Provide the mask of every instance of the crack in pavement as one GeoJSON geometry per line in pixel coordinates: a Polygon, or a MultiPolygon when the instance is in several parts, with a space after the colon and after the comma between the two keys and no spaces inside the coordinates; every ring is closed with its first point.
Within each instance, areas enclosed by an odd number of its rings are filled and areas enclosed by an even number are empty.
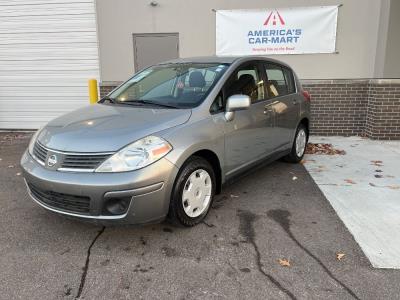
{"type": "Polygon", "coordinates": [[[91,249],[97,240],[104,231],[105,230],[105,226],[103,226],[92,241],[87,250],[87,254],[85,264],[81,277],[79,289],[75,299],[79,299],[82,293],[84,287],[89,266],[90,260],[91,249]]]}
{"type": "Polygon", "coordinates": [[[293,234],[290,228],[291,224],[290,218],[291,214],[288,210],[275,209],[277,210],[270,210],[267,212],[267,216],[279,224],[288,235],[295,243],[321,266],[329,276],[347,291],[352,297],[356,299],[360,299],[348,286],[335,277],[329,269],[324,265],[320,259],[313,254],[304,246],[299,242],[293,234]]]}
{"type": "Polygon", "coordinates": [[[210,223],[207,223],[207,222],[203,220],[203,221],[200,222],[205,225],[206,225],[206,226],[211,228],[214,227],[215,227],[215,225],[210,223]]]}
{"type": "Polygon", "coordinates": [[[255,251],[256,255],[256,261],[259,272],[268,278],[278,289],[286,294],[290,299],[297,300],[296,296],[290,291],[284,287],[281,283],[270,274],[263,270],[263,267],[261,261],[261,255],[258,247],[255,241],[255,232],[253,224],[257,217],[257,216],[249,211],[238,210],[238,214],[240,221],[239,231],[243,237],[247,238],[247,240],[253,247],[255,251]]]}

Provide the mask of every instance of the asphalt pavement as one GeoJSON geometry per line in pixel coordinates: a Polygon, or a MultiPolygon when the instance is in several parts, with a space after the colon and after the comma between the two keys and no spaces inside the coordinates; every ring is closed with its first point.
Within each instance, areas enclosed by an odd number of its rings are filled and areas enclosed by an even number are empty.
{"type": "Polygon", "coordinates": [[[357,244],[303,166],[276,162],[253,171],[223,189],[223,193],[218,196],[205,222],[193,228],[178,228],[166,223],[142,226],[102,227],[66,218],[49,212],[38,206],[28,197],[19,166],[19,160],[29,141],[29,136],[17,133],[0,133],[0,299],[246,299],[400,299],[400,270],[374,269],[357,244]],[[344,254],[341,260],[337,260],[337,253],[344,254]]]}

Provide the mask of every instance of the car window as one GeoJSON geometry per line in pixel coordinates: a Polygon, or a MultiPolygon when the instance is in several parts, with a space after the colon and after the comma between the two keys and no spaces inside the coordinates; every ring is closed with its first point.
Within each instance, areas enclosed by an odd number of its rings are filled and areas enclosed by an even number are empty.
{"type": "Polygon", "coordinates": [[[205,83],[204,88],[209,88],[212,84],[217,74],[218,73],[212,70],[204,69],[190,68],[188,71],[187,77],[186,75],[185,78],[185,86],[190,86],[190,79],[192,75],[193,72],[197,72],[201,73],[204,79],[205,83]]]}
{"type": "Polygon", "coordinates": [[[286,68],[283,68],[283,71],[285,79],[287,86],[288,92],[289,94],[297,92],[296,91],[296,90],[294,82],[294,77],[292,71],[286,68]]]}
{"type": "Polygon", "coordinates": [[[212,114],[224,111],[224,106],[222,92],[220,92],[214,100],[210,108],[210,113],[212,114]]]}
{"type": "Polygon", "coordinates": [[[274,97],[286,95],[288,94],[288,87],[286,81],[286,80],[283,69],[280,66],[272,64],[265,64],[265,70],[267,78],[266,89],[267,87],[268,98],[272,98],[274,97]]]}
{"type": "Polygon", "coordinates": [[[228,83],[226,90],[226,98],[232,95],[237,94],[241,94],[248,95],[251,99],[252,103],[253,102],[264,99],[264,83],[260,76],[257,65],[255,64],[248,64],[245,66],[240,67],[231,77],[228,83]]]}
{"type": "Polygon", "coordinates": [[[169,64],[157,65],[144,70],[137,74],[114,91],[109,96],[119,103],[131,104],[138,101],[149,101],[163,105],[167,105],[179,108],[190,108],[198,106],[206,97],[216,83],[221,77],[228,67],[228,64],[208,63],[173,63],[169,64]]]}

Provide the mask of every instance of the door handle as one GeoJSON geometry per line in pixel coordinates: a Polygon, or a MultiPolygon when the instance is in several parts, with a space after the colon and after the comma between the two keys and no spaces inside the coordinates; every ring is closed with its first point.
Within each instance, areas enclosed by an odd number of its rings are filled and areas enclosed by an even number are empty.
{"type": "Polygon", "coordinates": [[[298,103],[297,99],[293,99],[293,105],[297,105],[298,103]]]}

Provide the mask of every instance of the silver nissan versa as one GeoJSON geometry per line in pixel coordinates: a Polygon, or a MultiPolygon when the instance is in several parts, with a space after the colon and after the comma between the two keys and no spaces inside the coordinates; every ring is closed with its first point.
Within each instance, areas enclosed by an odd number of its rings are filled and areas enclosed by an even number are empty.
{"type": "Polygon", "coordinates": [[[303,157],[309,133],[310,96],[302,87],[294,72],[288,65],[272,59],[259,57],[204,57],[173,60],[152,66],[136,74],[94,105],[82,108],[55,119],[34,134],[27,150],[21,160],[28,191],[33,200],[46,209],[62,214],[103,223],[139,224],[158,221],[168,218],[179,225],[192,226],[204,219],[210,209],[215,194],[220,192],[221,186],[236,175],[264,161],[268,162],[283,157],[290,162],[299,162],[303,157]]]}

